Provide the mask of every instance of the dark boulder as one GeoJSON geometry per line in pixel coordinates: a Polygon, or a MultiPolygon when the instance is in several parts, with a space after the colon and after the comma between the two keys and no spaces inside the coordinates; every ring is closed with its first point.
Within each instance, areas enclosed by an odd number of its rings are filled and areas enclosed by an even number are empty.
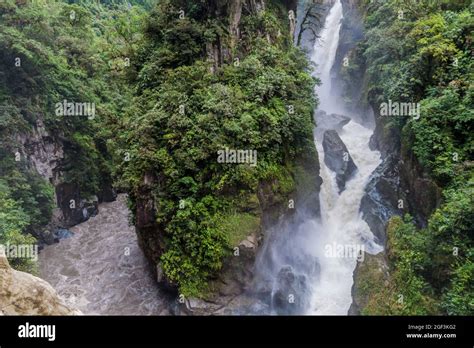
{"type": "Polygon", "coordinates": [[[336,180],[340,193],[345,189],[346,182],[353,176],[357,169],[345,145],[335,130],[328,130],[324,132],[323,140],[324,156],[324,161],[328,168],[336,173],[336,180]]]}
{"type": "Polygon", "coordinates": [[[398,164],[398,159],[394,156],[387,156],[372,174],[366,187],[364,196],[361,201],[360,210],[362,217],[368,224],[378,243],[384,245],[386,240],[385,231],[385,227],[391,216],[403,214],[403,209],[398,209],[398,200],[405,200],[405,193],[400,188],[400,184],[398,164]]]}
{"type": "Polygon", "coordinates": [[[107,202],[111,202],[115,201],[117,197],[117,193],[115,189],[110,185],[106,185],[108,186],[103,187],[97,195],[99,200],[99,203],[107,202]]]}
{"type": "Polygon", "coordinates": [[[339,114],[328,114],[322,110],[317,110],[315,113],[315,120],[318,128],[322,130],[331,130],[341,131],[344,126],[351,121],[350,117],[339,114]]]}
{"type": "Polygon", "coordinates": [[[303,314],[308,304],[308,285],[306,276],[295,274],[291,266],[286,266],[281,268],[278,274],[276,281],[277,282],[276,289],[273,294],[272,301],[272,306],[276,313],[282,315],[288,315],[303,314]]]}
{"type": "Polygon", "coordinates": [[[62,183],[56,186],[56,194],[58,206],[62,213],[62,218],[59,223],[61,227],[68,228],[88,220],[90,217],[95,216],[98,212],[98,198],[94,197],[91,199],[85,199],[81,197],[80,190],[77,185],[68,183],[62,183]]]}

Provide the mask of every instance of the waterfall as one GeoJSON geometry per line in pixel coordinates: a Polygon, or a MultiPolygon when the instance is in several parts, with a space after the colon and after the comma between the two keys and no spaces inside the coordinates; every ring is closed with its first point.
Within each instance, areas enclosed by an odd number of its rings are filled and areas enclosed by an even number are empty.
{"type": "Polygon", "coordinates": [[[376,151],[371,151],[368,146],[369,141],[372,131],[356,123],[351,121],[340,134],[358,169],[354,177],[347,182],[345,190],[340,194],[338,194],[334,173],[323,163],[324,153],[320,140],[315,140],[321,163],[321,170],[320,174],[323,180],[320,193],[321,211],[321,227],[317,232],[317,236],[313,245],[315,254],[319,255],[320,271],[318,280],[312,287],[310,314],[346,314],[352,302],[351,291],[353,280],[353,273],[359,254],[327,255],[331,252],[337,253],[337,248],[353,251],[366,251],[370,253],[377,253],[383,249],[374,242],[374,237],[369,227],[359,213],[360,203],[364,193],[364,189],[371,174],[380,162],[380,154],[376,151]]]}
{"type": "MultiPolygon", "coordinates": [[[[380,163],[380,153],[369,149],[369,141],[373,131],[352,120],[338,133],[358,169],[354,176],[347,182],[345,190],[339,194],[335,179],[335,175],[324,163],[324,153],[321,134],[315,131],[315,143],[318,151],[321,164],[321,170],[320,174],[323,180],[320,193],[321,211],[321,217],[320,228],[316,233],[314,244],[314,254],[319,255],[320,272],[317,280],[312,286],[309,314],[346,314],[352,301],[351,290],[353,280],[352,276],[358,257],[362,257],[359,251],[365,251],[373,253],[380,251],[381,247],[375,244],[373,235],[368,225],[361,217],[359,210],[365,187],[371,174],[380,163]]],[[[312,60],[317,66],[316,76],[320,78],[322,84],[316,90],[320,100],[320,109],[326,112],[327,117],[331,117],[331,113],[340,112],[342,103],[331,88],[331,69],[334,63],[339,40],[339,33],[343,14],[341,0],[336,0],[326,19],[325,25],[320,34],[320,39],[316,40],[312,60]]]]}
{"type": "Polygon", "coordinates": [[[315,89],[320,101],[320,109],[330,112],[335,112],[340,111],[331,93],[331,79],[330,72],[335,60],[339,41],[339,35],[343,13],[341,1],[337,0],[334,4],[327,16],[323,29],[321,30],[320,37],[315,42],[313,53],[311,60],[318,65],[316,75],[321,81],[323,84],[315,89]]]}
{"type": "Polygon", "coordinates": [[[346,118],[347,124],[343,127],[334,127],[343,116],[333,114],[344,113],[343,104],[338,95],[331,87],[331,70],[334,64],[339,41],[339,33],[343,16],[341,1],[336,0],[329,12],[319,38],[315,42],[311,59],[317,67],[314,73],[321,81],[321,85],[316,87],[315,91],[320,101],[318,113],[322,112],[321,124],[314,129],[314,140],[319,155],[320,167],[320,175],[323,180],[320,191],[321,217],[317,218],[311,215],[308,209],[301,209],[296,212],[296,216],[291,222],[282,221],[268,232],[265,244],[256,265],[259,291],[270,292],[271,303],[268,311],[258,308],[257,313],[290,314],[346,315],[352,302],[351,291],[353,280],[353,273],[358,259],[364,256],[364,252],[377,253],[383,249],[377,245],[367,223],[363,220],[359,211],[365,187],[371,174],[381,162],[380,153],[369,149],[369,139],[374,131],[357,123],[355,119],[346,118]],[[358,170],[345,182],[345,189],[340,192],[336,183],[336,174],[324,163],[323,133],[328,129],[336,130],[358,170]]]}

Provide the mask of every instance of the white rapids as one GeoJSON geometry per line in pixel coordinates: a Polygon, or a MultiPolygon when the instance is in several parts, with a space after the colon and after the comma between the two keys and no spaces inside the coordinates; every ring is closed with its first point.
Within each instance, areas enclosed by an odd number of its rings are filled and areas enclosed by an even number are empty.
{"type": "MultiPolygon", "coordinates": [[[[328,250],[350,246],[349,250],[365,250],[371,253],[380,251],[381,247],[374,242],[374,237],[368,225],[362,218],[359,210],[365,187],[371,174],[381,162],[380,153],[369,149],[369,141],[373,131],[351,120],[339,134],[354,162],[358,169],[354,176],[347,182],[345,190],[339,195],[335,179],[335,175],[324,163],[324,152],[322,144],[322,137],[315,136],[315,142],[319,155],[321,167],[320,174],[323,180],[320,193],[321,215],[321,225],[315,234],[313,244],[313,255],[317,255],[320,265],[320,275],[316,283],[312,286],[310,306],[307,314],[346,314],[352,302],[351,289],[353,282],[353,272],[358,258],[347,255],[343,257],[328,257],[328,250]]],[[[339,112],[341,103],[331,90],[331,76],[330,72],[335,60],[341,22],[343,15],[341,0],[336,0],[326,19],[325,25],[315,45],[312,60],[318,66],[316,74],[321,81],[322,85],[316,88],[320,101],[320,110],[326,111],[329,118],[331,112],[339,112]]]]}

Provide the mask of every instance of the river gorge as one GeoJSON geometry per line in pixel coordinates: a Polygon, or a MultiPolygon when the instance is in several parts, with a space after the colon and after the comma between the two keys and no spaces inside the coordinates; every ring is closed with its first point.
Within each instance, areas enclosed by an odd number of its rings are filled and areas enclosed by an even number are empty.
{"type": "MultiPolygon", "coordinates": [[[[305,314],[320,315],[333,314],[346,315],[352,302],[351,290],[356,263],[366,252],[374,254],[382,250],[360,212],[361,201],[371,174],[381,162],[380,152],[370,149],[369,142],[373,132],[374,122],[366,115],[362,116],[344,109],[331,72],[335,64],[343,15],[341,0],[336,0],[330,7],[318,39],[315,40],[309,57],[316,67],[314,74],[322,83],[314,90],[320,101],[319,108],[314,113],[317,126],[314,130],[314,141],[319,154],[322,183],[319,194],[320,216],[315,215],[311,207],[300,207],[291,223],[283,222],[270,229],[255,263],[255,281],[243,308],[238,300],[225,313],[246,314],[305,314]],[[265,293],[270,285],[269,297],[262,301],[254,294],[265,293]]],[[[149,263],[138,246],[136,233],[130,223],[126,195],[120,194],[115,201],[100,204],[98,215],[71,228],[71,235],[56,244],[46,246],[40,255],[40,276],[51,284],[68,304],[86,314],[127,315],[167,315],[179,300],[178,295],[167,293],[158,286],[156,270],[149,263]]]]}

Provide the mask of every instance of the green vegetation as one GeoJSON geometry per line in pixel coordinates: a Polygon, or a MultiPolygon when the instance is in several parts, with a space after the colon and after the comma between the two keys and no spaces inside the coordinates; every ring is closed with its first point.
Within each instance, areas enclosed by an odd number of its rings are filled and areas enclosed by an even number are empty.
{"type": "MultiPolygon", "coordinates": [[[[32,167],[31,157],[34,150],[41,149],[43,141],[57,151],[64,151],[64,157],[56,168],[62,182],[74,184],[79,190],[82,198],[87,198],[95,194],[107,183],[111,181],[111,161],[106,144],[113,130],[104,125],[113,124],[129,98],[129,87],[120,87],[126,77],[118,63],[128,56],[140,38],[139,25],[145,10],[135,7],[129,9],[125,2],[117,2],[107,7],[91,2],[70,5],[61,1],[31,1],[23,2],[8,0],[0,2],[0,172],[2,183],[2,199],[5,209],[1,212],[10,223],[0,231],[1,242],[35,242],[29,234],[37,235],[50,222],[54,201],[54,187],[32,167]],[[78,116],[72,117],[57,116],[55,103],[65,101],[95,103],[97,116],[93,119],[78,116]],[[20,212],[18,216],[12,216],[16,212],[20,212]]],[[[45,160],[52,160],[49,152],[45,160]]],[[[16,261],[10,260],[14,267],[16,261]]]]}
{"type": "Polygon", "coordinates": [[[248,236],[254,232],[258,232],[260,225],[260,219],[252,214],[246,213],[241,213],[239,214],[231,214],[223,217],[221,221],[218,226],[218,229],[223,231],[227,238],[231,247],[235,247],[248,236]]]}
{"type": "MultiPolygon", "coordinates": [[[[472,210],[473,200],[461,192],[447,192],[446,203],[432,215],[428,226],[418,231],[408,216],[403,220],[397,217],[392,219],[387,230],[388,234],[388,255],[393,271],[391,275],[391,288],[385,290],[387,296],[381,296],[381,301],[389,299],[388,303],[397,304],[387,314],[417,315],[424,314],[472,315],[474,309],[474,293],[472,253],[472,225],[474,221],[474,214],[472,210]],[[404,300],[401,304],[396,302],[398,294],[404,295],[404,300]]],[[[375,308],[376,314],[379,309],[375,308]]]]}
{"type": "Polygon", "coordinates": [[[393,218],[388,228],[388,258],[391,268],[390,285],[378,291],[371,292],[372,299],[363,312],[367,314],[443,314],[472,315],[474,311],[473,234],[474,210],[472,187],[474,183],[472,162],[474,149],[473,126],[474,116],[473,93],[472,30],[474,26],[472,2],[468,1],[413,1],[393,0],[364,2],[365,20],[367,28],[366,39],[358,45],[354,62],[344,73],[348,79],[362,69],[367,69],[366,94],[368,103],[376,107],[389,99],[400,102],[421,103],[421,119],[411,119],[403,116],[383,119],[385,128],[395,128],[400,135],[403,146],[409,155],[414,154],[422,166],[444,191],[443,204],[431,215],[426,228],[418,229],[410,219],[393,218]],[[397,305],[397,297],[400,293],[404,295],[403,305],[397,305]]]}
{"type": "Polygon", "coordinates": [[[261,182],[272,182],[274,195],[284,195],[294,190],[294,181],[287,167],[300,153],[316,154],[312,138],[312,112],[315,102],[312,94],[314,82],[304,55],[292,46],[288,33],[287,13],[280,2],[271,3],[264,13],[242,16],[240,27],[242,39],[233,46],[232,37],[225,31],[228,25],[226,16],[215,17],[211,2],[160,1],[149,17],[146,29],[146,37],[134,60],[139,61],[136,79],[137,91],[133,106],[127,115],[122,133],[124,146],[130,153],[130,161],[124,163],[123,183],[130,188],[132,201],[144,199],[140,194],[145,173],[153,173],[157,175],[152,191],[157,213],[156,220],[160,230],[165,231],[166,237],[165,251],[161,258],[162,266],[168,278],[180,286],[180,291],[186,295],[199,295],[206,291],[207,282],[221,268],[223,258],[230,253],[230,246],[255,227],[260,213],[255,201],[257,190],[261,182]],[[217,163],[217,151],[226,149],[257,150],[258,165],[217,163]],[[206,55],[220,43],[228,48],[228,56],[222,58],[223,62],[209,62],[206,55]],[[186,201],[185,208],[178,207],[181,200],[186,201]],[[180,8],[185,12],[184,18],[180,18],[180,8]]]}
{"type": "MultiPolygon", "coordinates": [[[[288,196],[311,187],[314,179],[307,174],[308,159],[317,157],[312,137],[315,81],[311,76],[307,58],[292,44],[286,0],[267,1],[265,10],[245,9],[239,24],[240,39],[236,39],[227,1],[148,0],[124,1],[51,0],[25,1],[4,0],[0,4],[0,235],[1,244],[32,244],[36,234],[50,222],[54,204],[54,185],[36,172],[30,159],[38,142],[44,141],[64,152],[53,176],[78,188],[82,198],[90,198],[111,182],[130,193],[130,203],[138,229],[143,227],[160,237],[160,245],[149,246],[160,251],[153,261],[160,264],[168,280],[177,285],[184,296],[205,296],[233,248],[250,234],[259,232],[263,209],[287,202],[288,196]],[[95,103],[95,118],[58,116],[54,104],[64,101],[95,103]],[[217,162],[218,151],[226,149],[257,151],[257,165],[217,162]],[[147,226],[139,226],[139,206],[153,206],[153,216],[147,226]]],[[[387,274],[375,273],[379,261],[372,258],[357,286],[365,299],[362,314],[435,314],[468,315],[474,314],[473,185],[473,88],[472,37],[474,5],[469,1],[398,0],[376,1],[363,0],[361,7],[365,13],[366,37],[351,55],[349,66],[341,68],[350,91],[358,90],[362,81],[366,102],[376,108],[386,100],[421,104],[421,119],[389,117],[383,120],[387,134],[399,134],[406,156],[415,156],[430,177],[443,189],[443,202],[422,229],[409,216],[392,218],[387,229],[387,274]]],[[[13,267],[35,273],[34,261],[11,259],[13,267]]]]}
{"type": "Polygon", "coordinates": [[[435,300],[433,290],[421,274],[425,260],[427,249],[424,249],[425,235],[418,232],[408,216],[405,221],[398,217],[392,218],[387,228],[387,248],[390,271],[388,279],[382,279],[380,272],[368,269],[367,265],[362,274],[358,289],[367,301],[360,312],[365,315],[418,315],[439,314],[438,304],[435,300]]]}
{"type": "Polygon", "coordinates": [[[313,96],[314,79],[310,75],[306,58],[292,43],[289,33],[288,13],[283,0],[269,4],[264,12],[242,15],[239,27],[242,39],[237,40],[228,31],[230,18],[219,12],[225,10],[227,3],[208,1],[112,1],[96,2],[77,0],[20,2],[8,0],[0,3],[0,65],[4,68],[0,74],[0,168],[5,188],[4,196],[6,220],[13,211],[21,211],[20,217],[0,234],[4,242],[37,233],[50,221],[54,200],[54,187],[32,169],[32,146],[20,140],[34,137],[40,142],[45,140],[65,151],[59,156],[57,171],[61,181],[77,187],[82,198],[90,198],[111,182],[130,193],[132,211],[142,197],[143,178],[150,173],[154,178],[151,197],[156,207],[156,234],[165,233],[166,241],[160,261],[169,280],[177,284],[185,295],[199,295],[206,291],[208,281],[217,273],[234,246],[251,233],[259,230],[261,207],[256,194],[262,182],[272,189],[272,203],[283,202],[286,196],[295,191],[295,173],[305,174],[293,163],[297,157],[316,155],[312,137],[312,111],[316,102],[313,96]],[[57,116],[55,104],[63,101],[95,103],[95,118],[57,116]],[[257,165],[217,163],[217,151],[225,148],[257,151],[257,165]],[[211,52],[219,53],[212,62],[207,59],[211,52]]]}
{"type": "MultiPolygon", "coordinates": [[[[30,217],[12,197],[6,182],[0,179],[0,245],[7,247],[10,245],[30,245],[35,243],[35,238],[29,235],[23,233],[26,228],[30,223],[30,217]]],[[[11,258],[13,259],[9,259],[11,266],[19,270],[34,273],[36,272],[36,266],[33,260],[28,259],[11,258]]]]}

